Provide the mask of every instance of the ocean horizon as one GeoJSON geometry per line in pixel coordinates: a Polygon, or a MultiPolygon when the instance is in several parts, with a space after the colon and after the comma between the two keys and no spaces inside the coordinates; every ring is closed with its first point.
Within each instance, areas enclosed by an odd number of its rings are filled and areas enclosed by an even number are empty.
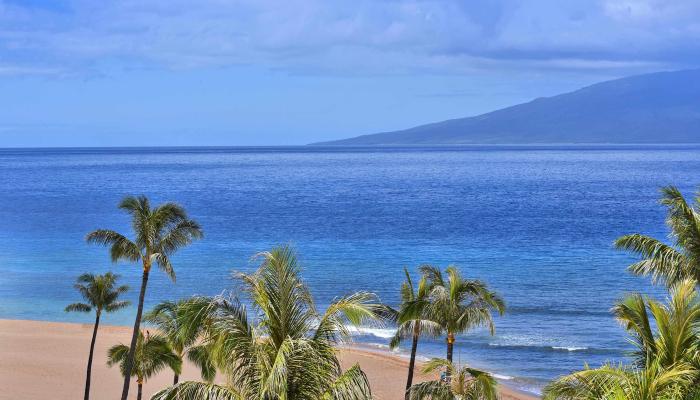
{"type": "MultiPolygon", "coordinates": [[[[635,258],[612,247],[614,238],[636,232],[665,238],[664,210],[658,203],[660,186],[676,185],[689,197],[700,187],[700,145],[591,145],[479,146],[388,146],[378,147],[288,146],[131,148],[0,148],[0,219],[0,318],[79,322],[91,322],[91,316],[65,313],[62,308],[77,299],[72,284],[79,273],[115,271],[132,287],[127,298],[136,299],[141,268],[125,263],[111,264],[106,249],[84,243],[87,232],[102,227],[129,233],[129,219],[116,206],[125,195],[148,195],[154,203],[179,202],[203,227],[205,237],[172,258],[178,281],[174,283],[158,270],[151,275],[145,306],[197,294],[214,295],[236,290],[231,271],[253,271],[257,265],[253,255],[279,244],[291,244],[301,256],[303,275],[321,309],[336,297],[359,290],[373,291],[386,303],[396,305],[405,266],[415,273],[419,264],[457,265],[466,277],[484,280],[507,300],[507,315],[497,318],[494,337],[481,329],[459,336],[454,359],[490,370],[515,387],[537,393],[550,379],[582,368],[585,362],[595,367],[607,361],[623,361],[630,348],[625,333],[608,311],[615,300],[632,291],[664,297],[663,288],[652,286],[649,279],[630,275],[625,269],[635,258]]],[[[356,343],[386,350],[392,326],[366,326],[355,333],[356,343]]],[[[443,339],[423,339],[418,348],[421,357],[444,356],[443,339]]],[[[132,325],[134,308],[104,317],[107,324],[132,325]]]]}

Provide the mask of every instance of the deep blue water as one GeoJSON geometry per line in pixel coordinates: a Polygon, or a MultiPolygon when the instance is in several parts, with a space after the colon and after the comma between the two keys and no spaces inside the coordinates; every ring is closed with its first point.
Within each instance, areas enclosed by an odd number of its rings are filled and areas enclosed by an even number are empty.
{"type": "MultiPolygon", "coordinates": [[[[147,304],[197,294],[217,294],[232,287],[231,270],[254,270],[251,256],[274,245],[292,242],[302,257],[304,274],[321,308],[336,296],[357,290],[370,290],[388,302],[396,302],[403,269],[423,263],[459,265],[466,276],[485,280],[506,298],[510,311],[497,321],[496,337],[477,331],[459,339],[456,357],[506,377],[521,387],[535,389],[551,378],[581,368],[586,361],[593,365],[623,358],[627,346],[624,333],[608,312],[613,302],[629,290],[660,294],[646,279],[629,275],[624,269],[634,258],[612,249],[612,240],[625,233],[638,232],[664,237],[664,209],[658,205],[658,187],[672,183],[691,195],[700,184],[700,148],[604,147],[481,147],[453,148],[324,149],[320,148],[69,149],[0,150],[0,318],[14,318],[90,322],[92,317],[65,313],[62,307],[78,298],[71,286],[76,275],[86,271],[117,270],[132,287],[138,288],[140,268],[110,264],[106,249],[85,244],[84,235],[91,230],[104,227],[129,232],[128,218],[115,207],[124,195],[144,193],[157,202],[172,200],[183,204],[203,226],[206,237],[174,257],[178,278],[174,285],[160,272],[151,275],[147,304]]],[[[387,344],[390,328],[365,330],[356,340],[379,346],[387,344]]],[[[444,354],[442,340],[425,340],[418,349],[425,356],[444,354]]],[[[133,309],[106,317],[109,324],[131,324],[133,309]]]]}

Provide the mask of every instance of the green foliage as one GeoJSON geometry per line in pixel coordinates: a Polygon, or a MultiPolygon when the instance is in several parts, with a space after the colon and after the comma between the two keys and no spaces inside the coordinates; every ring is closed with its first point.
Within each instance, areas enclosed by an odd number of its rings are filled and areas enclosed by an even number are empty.
{"type": "Polygon", "coordinates": [[[189,219],[183,207],[173,203],[166,203],[151,209],[149,200],[144,196],[135,197],[129,196],[122,200],[118,207],[131,215],[133,232],[135,237],[133,241],[118,232],[104,229],[93,231],[87,235],[86,240],[91,243],[109,246],[111,259],[115,262],[120,260],[133,261],[142,261],[146,270],[155,262],[171,279],[175,281],[175,273],[170,262],[170,256],[179,249],[202,237],[202,230],[196,221],[189,219]]]}
{"type": "MultiPolygon", "coordinates": [[[[431,288],[430,294],[426,300],[425,308],[431,320],[439,324],[443,331],[449,333],[457,333],[464,332],[479,326],[487,326],[492,334],[495,330],[491,313],[495,311],[501,314],[505,311],[505,304],[503,300],[497,293],[490,291],[483,281],[464,279],[456,267],[450,265],[446,270],[446,276],[436,267],[428,265],[420,266],[421,273],[429,280],[431,288]]],[[[422,305],[418,301],[416,305],[422,305]]]]}
{"type": "Polygon", "coordinates": [[[689,204],[677,188],[670,186],[662,189],[662,196],[661,203],[667,207],[667,217],[666,222],[670,230],[670,238],[674,245],[668,245],[657,239],[637,233],[624,236],[615,241],[616,247],[630,251],[640,256],[642,260],[631,265],[628,269],[634,274],[651,276],[653,280],[665,282],[669,286],[688,278],[700,281],[700,196],[696,197],[693,207],[689,204]]]}
{"type": "Polygon", "coordinates": [[[678,282],[670,288],[670,296],[665,304],[638,294],[629,295],[613,307],[613,313],[629,333],[631,342],[636,346],[635,362],[632,366],[617,365],[608,365],[595,369],[587,369],[561,378],[547,386],[544,393],[544,400],[587,400],[591,399],[614,400],[620,399],[641,400],[685,400],[696,399],[695,387],[700,377],[700,358],[698,328],[700,324],[700,303],[694,279],[687,279],[678,282]]]}
{"type": "MultiPolygon", "coordinates": [[[[182,362],[178,356],[172,351],[166,338],[159,334],[149,334],[145,335],[139,331],[136,348],[134,355],[134,362],[131,375],[137,377],[139,383],[143,383],[163,369],[167,367],[171,368],[175,373],[181,373],[182,362]]],[[[111,347],[108,351],[108,365],[111,366],[118,364],[122,373],[125,374],[125,365],[129,350],[129,346],[122,344],[111,347]]]]}
{"type": "Polygon", "coordinates": [[[457,368],[449,361],[442,359],[433,359],[425,365],[423,373],[433,373],[438,370],[445,369],[452,378],[448,381],[438,380],[419,383],[412,386],[410,392],[410,400],[421,400],[425,399],[436,400],[494,400],[498,398],[497,381],[491,375],[486,372],[472,368],[467,367],[457,368]]]}
{"type": "Polygon", "coordinates": [[[216,372],[211,359],[209,346],[198,343],[204,333],[202,325],[194,326],[190,325],[187,330],[181,325],[187,316],[187,301],[183,301],[176,302],[165,301],[157,305],[148,313],[144,317],[144,321],[155,325],[165,336],[171,348],[181,361],[186,357],[192,362],[199,367],[201,373],[202,379],[209,382],[213,381],[216,372]]]}
{"type": "Polygon", "coordinates": [[[362,292],[336,299],[323,314],[316,311],[311,295],[299,276],[300,268],[295,253],[288,247],[281,247],[260,255],[264,260],[256,273],[236,275],[252,306],[250,310],[235,299],[196,297],[184,303],[181,329],[187,330],[194,326],[204,326],[205,345],[210,346],[213,363],[226,378],[226,385],[221,385],[199,382],[183,382],[159,392],[152,399],[159,400],[231,399],[242,400],[262,399],[311,400],[362,400],[371,398],[370,386],[365,375],[358,366],[342,372],[334,347],[348,338],[347,324],[357,325],[377,320],[382,309],[372,294],[362,292]]]}
{"type": "Polygon", "coordinates": [[[77,278],[77,282],[74,286],[86,302],[69,304],[65,309],[66,312],[89,312],[94,309],[97,313],[117,311],[130,305],[130,301],[123,301],[119,300],[120,296],[128,291],[128,286],[124,285],[117,286],[118,275],[109,272],[103,275],[97,275],[86,273],[81,275],[77,278]]]}
{"type": "Polygon", "coordinates": [[[441,332],[441,328],[439,324],[430,320],[426,310],[429,303],[429,296],[432,288],[429,283],[426,277],[422,275],[416,288],[408,270],[404,269],[406,278],[401,287],[401,304],[398,310],[394,311],[394,320],[398,325],[396,333],[390,342],[390,347],[393,349],[399,346],[402,341],[412,337],[417,328],[418,333],[422,336],[426,336],[437,337],[441,332]]]}

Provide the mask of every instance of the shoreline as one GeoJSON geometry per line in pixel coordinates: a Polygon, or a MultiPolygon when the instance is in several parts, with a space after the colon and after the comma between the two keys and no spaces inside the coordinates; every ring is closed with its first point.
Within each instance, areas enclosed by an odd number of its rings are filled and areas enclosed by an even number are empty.
{"type": "MultiPolygon", "coordinates": [[[[93,325],[89,323],[77,323],[25,320],[0,319],[0,351],[3,361],[0,365],[0,387],[6,388],[0,394],[0,399],[73,399],[81,397],[84,389],[85,367],[93,325]]],[[[402,400],[408,359],[380,350],[354,345],[339,347],[339,358],[344,369],[358,363],[369,377],[375,400],[402,400]]],[[[121,386],[122,379],[117,368],[106,367],[106,350],[116,343],[128,343],[131,327],[108,325],[100,325],[97,337],[93,367],[91,399],[111,399],[106,393],[115,393],[121,386]]],[[[165,370],[144,384],[144,398],[147,399],[158,390],[171,384],[173,375],[165,370]]],[[[500,391],[502,400],[534,400],[538,397],[501,384],[500,391]]],[[[199,380],[196,368],[186,363],[180,380],[199,380]]],[[[419,381],[432,378],[417,372],[414,380],[419,381]]]]}

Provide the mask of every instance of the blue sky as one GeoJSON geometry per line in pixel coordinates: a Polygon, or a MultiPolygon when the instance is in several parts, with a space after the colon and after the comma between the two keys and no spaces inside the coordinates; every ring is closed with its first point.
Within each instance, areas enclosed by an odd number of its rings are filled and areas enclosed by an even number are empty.
{"type": "Polygon", "coordinates": [[[373,0],[369,1],[295,0],[103,1],[0,0],[0,146],[253,145],[298,144],[410,127],[418,124],[473,115],[543,96],[549,96],[603,80],[646,72],[700,67],[700,0],[557,0],[426,1],[373,0]]]}

